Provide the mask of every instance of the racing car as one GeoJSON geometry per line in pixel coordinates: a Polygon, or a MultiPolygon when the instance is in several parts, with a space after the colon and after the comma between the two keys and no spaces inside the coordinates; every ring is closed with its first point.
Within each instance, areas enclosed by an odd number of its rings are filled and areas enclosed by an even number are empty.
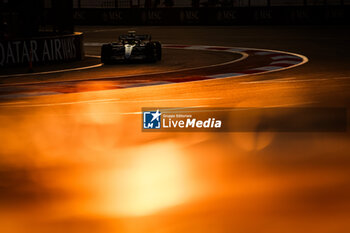
{"type": "Polygon", "coordinates": [[[105,64],[109,64],[117,62],[128,61],[138,61],[155,62],[161,60],[162,56],[162,49],[160,41],[152,41],[151,35],[137,35],[135,31],[130,31],[125,35],[120,35],[118,42],[114,42],[102,45],[101,50],[101,62],[105,64]]]}

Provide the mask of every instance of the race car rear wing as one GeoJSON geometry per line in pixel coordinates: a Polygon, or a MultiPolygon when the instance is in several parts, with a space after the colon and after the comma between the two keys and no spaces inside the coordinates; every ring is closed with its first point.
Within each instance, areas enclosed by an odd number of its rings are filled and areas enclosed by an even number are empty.
{"type": "Polygon", "coordinates": [[[125,40],[132,39],[145,41],[143,40],[149,40],[150,42],[151,38],[151,35],[145,34],[147,35],[137,35],[133,36],[125,35],[121,35],[119,36],[119,40],[125,40]]]}

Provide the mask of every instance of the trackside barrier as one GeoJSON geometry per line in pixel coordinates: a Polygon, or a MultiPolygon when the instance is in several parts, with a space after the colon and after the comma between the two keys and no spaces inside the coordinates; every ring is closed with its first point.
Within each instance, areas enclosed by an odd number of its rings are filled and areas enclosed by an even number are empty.
{"type": "Polygon", "coordinates": [[[83,34],[81,33],[75,33],[70,35],[61,35],[45,37],[30,38],[10,40],[4,40],[0,41],[0,67],[21,66],[26,66],[30,67],[37,64],[46,64],[66,62],[84,59],[83,34]]]}

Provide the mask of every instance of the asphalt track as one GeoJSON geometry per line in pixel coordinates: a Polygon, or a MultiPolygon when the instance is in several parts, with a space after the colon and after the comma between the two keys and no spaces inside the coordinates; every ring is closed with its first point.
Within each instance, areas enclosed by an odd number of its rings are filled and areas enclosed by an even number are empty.
{"type": "MultiPolygon", "coordinates": [[[[1,127],[0,224],[3,232],[68,232],[346,232],[350,229],[348,221],[350,205],[350,148],[349,133],[142,133],[140,127],[140,107],[287,107],[291,106],[314,107],[350,107],[350,72],[349,67],[350,55],[346,49],[349,43],[348,27],[260,27],[251,27],[146,27],[134,28],[140,32],[149,32],[166,45],[204,45],[204,51],[189,50],[187,46],[180,49],[165,49],[165,62],[157,65],[141,64],[101,67],[95,69],[40,75],[2,78],[0,90],[1,105],[0,110],[1,127]],[[233,49],[241,55],[224,52],[233,49]],[[168,73],[170,69],[183,70],[168,73]]],[[[94,27],[81,27],[86,33],[86,44],[107,42],[130,28],[94,27]]],[[[88,45],[87,54],[98,55],[98,48],[88,45]]]]}
{"type": "MultiPolygon", "coordinates": [[[[73,68],[53,70],[27,74],[25,73],[16,75],[4,76],[4,78],[11,79],[10,83],[1,85],[0,90],[0,97],[5,98],[18,98],[22,96],[49,95],[56,94],[71,93],[83,91],[91,91],[126,88],[177,83],[209,80],[219,78],[241,77],[253,74],[261,74],[279,71],[292,68],[306,63],[309,60],[304,56],[292,53],[286,52],[263,49],[241,48],[218,46],[180,45],[163,45],[163,49],[175,49],[201,51],[213,51],[239,54],[240,57],[226,62],[215,64],[203,65],[187,68],[173,68],[149,72],[137,73],[129,71],[126,73],[118,72],[120,65],[116,65],[112,67],[115,73],[109,77],[105,75],[105,70],[102,64],[97,64],[73,68]],[[14,82],[11,78],[34,76],[52,74],[66,73],[76,71],[81,71],[78,79],[69,79],[65,81],[58,81],[54,80],[50,81],[14,82]],[[86,72],[90,72],[92,68],[100,68],[93,77],[87,75],[86,72]],[[93,85],[96,81],[100,83],[97,86],[93,85]],[[78,88],[85,85],[86,89],[78,88]],[[88,88],[92,86],[96,88],[88,88]]],[[[100,48],[103,43],[86,43],[85,46],[92,46],[100,48]]],[[[171,58],[177,61],[178,58],[171,58]]],[[[199,53],[194,56],[200,56],[199,53]]]]}

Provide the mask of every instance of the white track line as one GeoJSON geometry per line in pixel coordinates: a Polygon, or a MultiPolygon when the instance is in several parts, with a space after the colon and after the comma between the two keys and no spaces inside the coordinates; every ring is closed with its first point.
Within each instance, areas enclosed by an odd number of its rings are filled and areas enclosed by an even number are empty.
{"type": "MultiPolygon", "coordinates": [[[[257,51],[274,53],[279,54],[286,54],[284,55],[280,55],[272,57],[270,57],[274,60],[285,59],[296,59],[298,58],[302,60],[302,61],[287,67],[280,67],[280,69],[278,69],[268,70],[257,73],[249,74],[251,73],[239,75],[229,76],[229,72],[228,74],[217,74],[215,79],[234,77],[243,77],[247,76],[260,75],[274,72],[281,71],[297,67],[302,65],[308,62],[310,60],[305,56],[303,55],[290,52],[276,50],[266,49],[249,48],[241,47],[236,47],[216,46],[200,45],[197,45],[192,47],[203,48],[213,48],[211,47],[226,49],[224,48],[229,48],[229,50],[218,50],[216,51],[229,52],[231,51],[236,52],[241,51],[239,52],[245,53],[242,51],[250,51],[254,50],[257,51]]],[[[203,82],[210,81],[213,79],[208,79],[206,80],[202,80],[190,81],[193,82],[203,82]]],[[[180,46],[178,45],[163,45],[166,46],[180,46]]],[[[210,51],[215,51],[217,50],[210,49],[210,51]]],[[[171,83],[173,84],[169,84],[169,85],[178,84],[176,83],[171,83]]],[[[181,49],[181,47],[177,48],[173,48],[176,49],[181,49]]]]}
{"type": "MultiPolygon", "coordinates": [[[[122,75],[110,77],[103,77],[103,79],[125,78],[129,77],[140,76],[164,74],[189,71],[199,69],[209,68],[226,65],[232,64],[238,62],[239,62],[249,57],[248,53],[242,52],[238,49],[237,51],[235,50],[230,51],[230,50],[226,51],[210,49],[209,51],[218,52],[229,52],[239,54],[243,57],[241,57],[237,59],[222,63],[210,65],[196,67],[171,70],[159,72],[146,73],[137,75],[138,74],[126,75],[122,75]]],[[[20,83],[16,83],[15,85],[28,84],[38,84],[53,83],[58,82],[60,81],[51,80],[45,82],[41,81],[31,82],[20,83]]],[[[22,76],[27,76],[37,74],[44,74],[43,72],[41,73],[22,74],[22,76]]],[[[74,81],[89,81],[89,79],[74,79],[76,80],[71,80],[74,81]]],[[[75,70],[70,70],[66,69],[68,70],[57,71],[53,73],[57,73],[69,71],[73,71],[75,70]]],[[[2,84],[0,87],[3,86],[14,85],[12,84],[2,84]]],[[[184,49],[182,48],[168,48],[171,49],[184,49]]],[[[97,67],[103,66],[103,64],[98,64],[97,67]]],[[[90,55],[89,56],[96,57],[98,56],[90,55]]],[[[64,82],[70,82],[68,81],[61,81],[64,82]]],[[[214,47],[212,46],[206,46],[209,47],[214,47]]],[[[169,45],[164,45],[165,47],[169,45]]],[[[200,50],[204,50],[202,49],[197,49],[200,50]]],[[[17,76],[19,75],[15,75],[13,76],[17,76]]],[[[93,43],[96,44],[98,43],[93,43]]],[[[202,47],[204,46],[199,46],[202,47]]],[[[90,67],[93,68],[95,67],[90,67]]],[[[5,76],[8,77],[10,76],[5,76]]],[[[172,84],[174,83],[169,83],[172,84]]]]}
{"type": "MultiPolygon", "coordinates": [[[[288,52],[275,50],[265,49],[248,48],[234,47],[216,46],[200,45],[189,45],[185,47],[180,47],[183,45],[165,44],[163,47],[173,49],[184,49],[203,50],[221,52],[227,52],[238,53],[242,55],[242,57],[238,59],[223,63],[205,66],[167,71],[150,73],[138,75],[139,76],[149,75],[164,74],[170,73],[187,71],[206,68],[213,67],[230,64],[241,61],[247,58],[249,55],[243,51],[253,50],[257,51],[273,53],[280,54],[286,54],[284,55],[273,56],[272,59],[276,60],[281,59],[294,59],[298,58],[303,60],[299,63],[289,66],[285,67],[272,66],[254,68],[256,69],[262,69],[262,72],[251,74],[242,72],[242,75],[237,75],[240,73],[235,73],[219,74],[207,77],[210,79],[202,80],[196,80],[190,82],[200,82],[211,81],[210,77],[211,78],[218,79],[232,77],[243,77],[248,76],[265,74],[273,72],[287,70],[304,64],[308,62],[308,57],[299,54],[288,52]]],[[[132,77],[136,75],[134,73],[133,75],[115,76],[110,78],[132,77]]],[[[99,45],[99,43],[85,43],[88,45],[95,46],[99,45]]],[[[31,83],[24,83],[27,84],[43,84],[44,82],[33,82],[31,83]]],[[[151,84],[141,84],[136,87],[148,86],[151,84]]],[[[76,81],[84,81],[87,79],[82,79],[80,80],[73,80],[76,81]]],[[[179,83],[170,83],[167,85],[173,85],[179,83]]],[[[44,83],[56,82],[58,81],[49,81],[44,83]]],[[[99,64],[100,67],[103,64],[99,64]]],[[[6,85],[0,85],[1,86],[7,86],[6,85]]],[[[108,78],[103,79],[109,79],[108,78]]]]}
{"type": "MultiPolygon", "coordinates": [[[[90,69],[100,67],[104,64],[100,63],[98,64],[84,67],[80,67],[74,68],[64,69],[49,71],[40,72],[30,73],[20,74],[4,75],[0,75],[0,78],[20,77],[37,75],[52,74],[66,72],[76,71],[90,69]]],[[[100,56],[90,55],[86,55],[86,57],[99,58],[100,58],[100,56]]]]}
{"type": "MultiPolygon", "coordinates": [[[[262,51],[278,53],[287,54],[287,55],[276,56],[275,58],[280,59],[291,58],[295,59],[295,56],[303,60],[300,63],[294,64],[290,66],[281,68],[282,69],[274,70],[270,70],[257,73],[249,74],[244,74],[240,76],[234,76],[237,77],[242,77],[249,76],[266,74],[279,71],[282,71],[300,66],[308,62],[310,60],[305,56],[303,55],[290,52],[275,50],[266,49],[246,48],[238,48],[234,47],[231,49],[235,50],[239,50],[243,51],[252,50],[262,51]]],[[[209,81],[207,80],[200,80],[196,81],[193,82],[200,82],[209,81]]],[[[221,46],[217,46],[215,47],[219,47],[221,46]]]]}

